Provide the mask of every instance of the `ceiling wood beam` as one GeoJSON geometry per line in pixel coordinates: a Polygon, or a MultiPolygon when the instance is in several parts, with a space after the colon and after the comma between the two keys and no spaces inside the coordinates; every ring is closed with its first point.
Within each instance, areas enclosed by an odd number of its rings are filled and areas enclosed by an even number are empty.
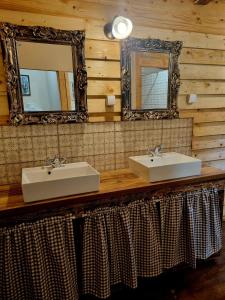
{"type": "Polygon", "coordinates": [[[204,5],[208,4],[211,0],[195,0],[195,2],[193,3],[200,5],[204,5]]]}

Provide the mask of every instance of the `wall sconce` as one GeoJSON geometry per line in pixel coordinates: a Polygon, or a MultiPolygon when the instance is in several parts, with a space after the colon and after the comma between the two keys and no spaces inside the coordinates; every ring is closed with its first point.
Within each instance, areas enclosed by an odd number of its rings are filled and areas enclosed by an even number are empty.
{"type": "Polygon", "coordinates": [[[104,26],[104,32],[106,36],[110,39],[125,39],[131,34],[133,27],[131,20],[122,16],[116,16],[111,23],[109,23],[104,26]]]}

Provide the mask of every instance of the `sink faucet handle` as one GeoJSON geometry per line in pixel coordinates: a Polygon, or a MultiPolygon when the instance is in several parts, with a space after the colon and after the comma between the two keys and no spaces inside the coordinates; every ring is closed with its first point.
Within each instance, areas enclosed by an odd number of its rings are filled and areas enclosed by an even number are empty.
{"type": "Polygon", "coordinates": [[[149,156],[154,156],[155,154],[154,149],[153,149],[150,147],[148,147],[148,152],[149,156]]]}
{"type": "Polygon", "coordinates": [[[153,149],[150,147],[148,149],[148,154],[151,156],[161,156],[161,151],[163,147],[163,146],[161,143],[160,145],[156,145],[153,149]]]}
{"type": "Polygon", "coordinates": [[[67,158],[61,157],[60,158],[60,163],[62,164],[66,163],[67,160],[65,159],[67,158]]]}
{"type": "Polygon", "coordinates": [[[155,152],[159,154],[163,147],[163,145],[161,144],[157,145],[155,148],[155,152]]]}
{"type": "Polygon", "coordinates": [[[53,159],[47,158],[45,162],[46,165],[51,165],[53,161],[53,159]]]}

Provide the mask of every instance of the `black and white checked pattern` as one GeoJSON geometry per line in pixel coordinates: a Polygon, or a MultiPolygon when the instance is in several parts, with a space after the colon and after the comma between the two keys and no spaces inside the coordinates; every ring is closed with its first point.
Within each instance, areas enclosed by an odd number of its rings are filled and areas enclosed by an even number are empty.
{"type": "Polygon", "coordinates": [[[177,193],[173,193],[166,195],[160,200],[161,210],[161,226],[162,252],[163,268],[167,269],[182,263],[187,263],[196,268],[196,259],[205,259],[219,251],[222,246],[222,232],[220,216],[220,209],[218,191],[214,188],[209,189],[201,189],[194,191],[189,191],[177,193]]]}
{"type": "Polygon", "coordinates": [[[41,220],[34,223],[25,223],[9,228],[0,228],[0,268],[1,272],[0,295],[0,300],[26,300],[30,299],[51,300],[61,299],[66,300],[78,299],[76,273],[75,252],[73,230],[71,217],[68,215],[63,217],[52,217],[41,220]]]}
{"type": "Polygon", "coordinates": [[[130,229],[129,216],[129,212],[127,207],[116,207],[110,208],[98,209],[92,212],[86,217],[84,222],[83,239],[82,267],[83,283],[82,294],[91,294],[101,298],[106,298],[110,296],[111,292],[110,286],[118,283],[122,283],[132,288],[137,288],[137,278],[135,262],[135,258],[132,241],[132,237],[130,229]]]}
{"type": "Polygon", "coordinates": [[[217,189],[213,188],[209,189],[202,189],[198,191],[194,192],[187,192],[187,210],[189,214],[189,218],[191,226],[193,230],[192,235],[192,240],[194,241],[195,253],[196,259],[207,259],[207,258],[221,250],[222,244],[222,227],[220,217],[220,208],[219,197],[217,189]]]}
{"type": "Polygon", "coordinates": [[[85,218],[83,227],[82,254],[82,294],[90,294],[100,298],[105,298],[109,297],[111,293],[110,286],[110,270],[108,254],[108,245],[106,228],[105,224],[104,215],[98,214],[93,214],[85,218]]]}
{"type": "Polygon", "coordinates": [[[161,224],[161,229],[162,251],[162,261],[163,269],[168,269],[173,267],[179,264],[185,263],[189,264],[194,268],[196,264],[194,244],[191,225],[186,217],[187,212],[186,207],[185,195],[181,193],[174,193],[163,196],[160,200],[161,224]]]}
{"type": "Polygon", "coordinates": [[[85,217],[83,235],[82,268],[82,294],[91,294],[100,298],[106,298],[110,296],[111,292],[110,287],[118,283],[122,283],[132,288],[137,288],[137,276],[150,277],[159,275],[162,271],[161,264],[160,226],[157,208],[155,202],[142,200],[136,201],[126,206],[98,209],[88,213],[88,217],[85,217]]]}
{"type": "Polygon", "coordinates": [[[28,299],[53,300],[78,300],[76,255],[80,264],[79,277],[81,281],[80,290],[82,294],[90,294],[100,298],[108,298],[111,293],[111,286],[120,283],[133,288],[137,287],[137,276],[146,277],[158,276],[164,269],[171,268],[182,263],[186,263],[196,268],[196,259],[205,259],[219,251],[221,247],[222,234],[218,191],[214,188],[204,189],[200,188],[194,191],[176,191],[140,200],[127,199],[130,203],[119,206],[96,209],[88,212],[81,223],[81,232],[73,226],[71,215],[46,218],[32,223],[25,223],[8,228],[0,228],[0,300],[24,300],[28,299]],[[79,239],[81,247],[75,250],[74,238],[79,239]],[[160,211],[157,209],[160,204],[160,211]]]}
{"type": "Polygon", "coordinates": [[[155,201],[148,201],[142,200],[140,201],[136,201],[128,206],[129,210],[130,222],[132,236],[132,240],[135,256],[136,265],[137,271],[137,275],[143,277],[153,277],[158,275],[162,272],[161,251],[160,225],[158,212],[155,201]]]}

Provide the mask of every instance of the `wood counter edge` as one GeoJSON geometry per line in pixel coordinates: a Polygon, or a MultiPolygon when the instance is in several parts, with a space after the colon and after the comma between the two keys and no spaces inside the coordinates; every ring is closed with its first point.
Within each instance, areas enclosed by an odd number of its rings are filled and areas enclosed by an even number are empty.
{"type": "Polygon", "coordinates": [[[24,203],[20,185],[10,185],[0,186],[0,216],[4,217],[7,216],[29,213],[34,211],[53,208],[68,207],[79,204],[90,203],[97,200],[103,200],[107,198],[121,196],[125,194],[135,193],[160,190],[160,189],[169,188],[185,185],[189,185],[198,184],[206,182],[212,182],[223,180],[225,181],[225,171],[211,167],[202,167],[202,175],[176,179],[174,180],[163,181],[152,183],[146,182],[132,173],[129,169],[125,169],[103,172],[101,174],[100,190],[98,192],[94,192],[76,195],[73,195],[28,203],[24,203]]]}

